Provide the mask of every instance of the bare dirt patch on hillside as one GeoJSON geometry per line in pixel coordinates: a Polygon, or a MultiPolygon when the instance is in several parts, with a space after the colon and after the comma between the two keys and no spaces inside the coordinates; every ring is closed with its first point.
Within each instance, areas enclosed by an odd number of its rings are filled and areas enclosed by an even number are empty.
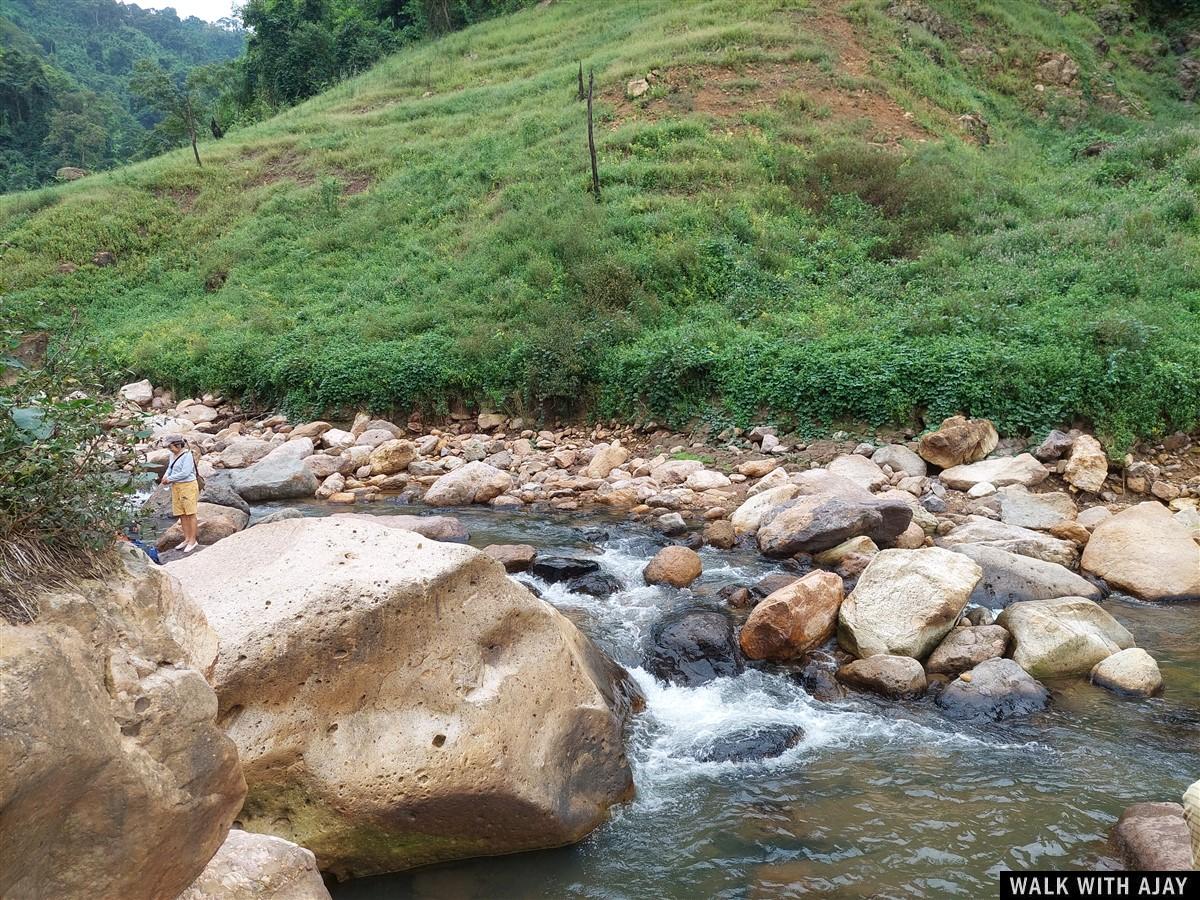
{"type": "Polygon", "coordinates": [[[754,112],[781,107],[801,121],[808,119],[824,130],[855,134],[872,143],[895,147],[902,141],[927,141],[932,134],[871,78],[871,51],[864,45],[859,28],[840,12],[841,3],[834,0],[818,0],[815,9],[788,14],[798,31],[820,38],[833,65],[804,61],[778,61],[750,63],[733,67],[711,66],[671,66],[646,74],[651,90],[641,98],[629,100],[624,83],[603,90],[600,97],[614,108],[613,128],[630,121],[648,121],[697,112],[715,120],[714,127],[735,132],[752,129],[754,112]]]}

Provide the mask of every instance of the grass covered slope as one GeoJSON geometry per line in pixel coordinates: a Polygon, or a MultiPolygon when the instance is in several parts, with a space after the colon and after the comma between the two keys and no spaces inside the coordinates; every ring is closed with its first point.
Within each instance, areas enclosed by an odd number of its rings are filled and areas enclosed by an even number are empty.
{"type": "Polygon", "coordinates": [[[845,416],[877,423],[969,411],[1016,431],[1088,419],[1114,444],[1200,421],[1200,134],[1193,104],[1182,101],[1174,39],[1108,3],[1101,18],[1038,0],[795,2],[784,0],[558,0],[397,54],[368,73],[265,123],[202,146],[203,170],[179,153],[68,186],[0,199],[0,290],[6,319],[61,327],[74,310],[104,356],[133,372],[188,390],[218,388],[284,403],[300,411],[492,402],[509,409],[741,421],[767,416],[804,430],[845,416]],[[589,196],[584,106],[575,99],[576,60],[596,71],[601,203],[589,196]],[[625,82],[650,74],[648,94],[628,101],[625,82]],[[97,250],[115,253],[116,266],[92,265],[97,250]]]}

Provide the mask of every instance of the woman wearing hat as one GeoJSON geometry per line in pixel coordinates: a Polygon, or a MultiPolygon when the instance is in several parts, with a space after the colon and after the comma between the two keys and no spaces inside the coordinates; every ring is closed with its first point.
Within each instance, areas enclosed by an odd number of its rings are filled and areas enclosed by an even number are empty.
{"type": "Polygon", "coordinates": [[[169,438],[167,443],[171,458],[160,483],[170,485],[172,506],[172,514],[178,517],[184,540],[175,549],[188,553],[197,548],[197,524],[196,517],[199,494],[199,486],[194,456],[182,436],[174,435],[169,438]]]}

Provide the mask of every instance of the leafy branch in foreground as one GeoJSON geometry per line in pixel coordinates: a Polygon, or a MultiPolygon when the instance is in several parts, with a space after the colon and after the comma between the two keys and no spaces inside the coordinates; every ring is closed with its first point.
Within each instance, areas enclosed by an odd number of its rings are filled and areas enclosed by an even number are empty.
{"type": "Polygon", "coordinates": [[[114,533],[125,526],[132,514],[127,500],[133,484],[121,469],[129,462],[118,433],[107,430],[115,405],[101,398],[100,387],[89,360],[69,339],[51,347],[42,363],[23,362],[11,353],[19,343],[17,334],[6,333],[0,363],[0,618],[24,622],[36,617],[35,588],[67,575],[90,573],[100,567],[113,543],[114,533]]]}

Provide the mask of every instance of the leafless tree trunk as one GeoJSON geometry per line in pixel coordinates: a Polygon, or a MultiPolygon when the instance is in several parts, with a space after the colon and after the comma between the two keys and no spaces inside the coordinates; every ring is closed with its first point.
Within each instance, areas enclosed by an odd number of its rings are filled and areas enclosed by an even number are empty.
{"type": "Polygon", "coordinates": [[[587,97],[587,111],[588,141],[592,173],[592,191],[596,202],[600,202],[600,185],[598,173],[598,165],[594,139],[593,112],[594,73],[589,70],[589,77],[587,97]]]}
{"type": "Polygon", "coordinates": [[[198,167],[203,167],[198,152],[196,118],[190,94],[186,98],[186,123],[195,159],[198,167]]]}
{"type": "Polygon", "coordinates": [[[577,100],[582,101],[586,98],[582,68],[582,62],[579,60],[577,100]]]}

